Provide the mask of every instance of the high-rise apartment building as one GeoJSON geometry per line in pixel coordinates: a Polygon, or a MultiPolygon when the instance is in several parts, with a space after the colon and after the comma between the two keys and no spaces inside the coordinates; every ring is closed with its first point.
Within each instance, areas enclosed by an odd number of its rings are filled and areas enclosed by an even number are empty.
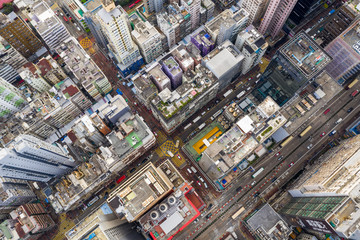
{"type": "Polygon", "coordinates": [[[7,15],[0,14],[0,35],[13,47],[21,54],[26,58],[31,56],[36,53],[44,47],[38,38],[37,38],[28,25],[13,12],[7,15]]]}
{"type": "Polygon", "coordinates": [[[297,0],[270,0],[270,1],[265,14],[262,20],[259,28],[259,32],[264,35],[269,34],[274,38],[278,35],[284,24],[294,7],[297,2],[297,0]]]}
{"type": "Polygon", "coordinates": [[[27,61],[25,58],[0,35],[0,64],[4,64],[4,63],[9,65],[14,69],[16,70],[22,67],[27,61]]]}
{"type": "Polygon", "coordinates": [[[200,50],[202,58],[203,57],[205,56],[215,48],[215,43],[212,39],[210,35],[205,31],[200,31],[198,34],[191,36],[191,42],[200,50]]]}
{"type": "Polygon", "coordinates": [[[258,64],[265,53],[268,46],[268,44],[265,40],[263,36],[257,31],[252,24],[243,31],[238,34],[235,45],[239,50],[243,53],[244,57],[241,68],[242,74],[246,74],[250,69],[258,64]]]}
{"type": "Polygon", "coordinates": [[[255,23],[258,23],[262,17],[264,11],[266,7],[268,0],[253,0],[249,1],[243,0],[245,1],[240,1],[241,3],[239,7],[244,8],[249,14],[249,18],[247,24],[248,25],[255,23]]]}
{"type": "Polygon", "coordinates": [[[19,111],[25,106],[27,102],[26,101],[23,97],[19,89],[18,89],[11,84],[0,77],[0,117],[8,117],[10,113],[11,114],[15,113],[19,111]]]}
{"type": "Polygon", "coordinates": [[[20,76],[33,88],[40,93],[44,92],[50,89],[51,87],[49,83],[39,74],[42,72],[35,67],[37,66],[30,62],[24,65],[24,67],[20,70],[20,76]]]}
{"type": "Polygon", "coordinates": [[[174,58],[170,56],[162,61],[162,69],[167,76],[169,77],[171,84],[171,88],[174,90],[179,86],[182,84],[182,80],[183,72],[179,65],[175,60],[174,58]]]}
{"type": "Polygon", "coordinates": [[[67,156],[56,146],[29,135],[20,135],[12,142],[9,148],[4,148],[0,150],[0,176],[10,178],[34,181],[48,182],[50,180],[55,177],[60,176],[71,170],[77,164],[67,156]]]}
{"type": "Polygon", "coordinates": [[[38,63],[36,64],[36,68],[40,70],[40,74],[49,84],[54,85],[68,77],[65,73],[55,60],[48,55],[46,58],[44,58],[40,59],[38,63]]]}
{"type": "Polygon", "coordinates": [[[160,56],[163,51],[160,33],[156,29],[155,27],[151,25],[148,21],[144,22],[135,14],[133,14],[132,22],[134,25],[134,30],[131,32],[133,39],[138,46],[143,57],[146,63],[149,63],[159,56],[160,56]]]}
{"type": "Polygon", "coordinates": [[[181,6],[183,6],[190,15],[191,23],[191,29],[194,30],[199,26],[200,20],[200,16],[201,0],[181,0],[181,6]]]}
{"type": "Polygon", "coordinates": [[[234,13],[230,9],[226,9],[221,13],[211,20],[205,24],[206,31],[210,34],[213,41],[217,41],[216,42],[218,46],[226,40],[230,40],[231,42],[235,42],[237,34],[245,28],[247,24],[249,15],[246,10],[242,9],[234,13]]]}
{"type": "Polygon", "coordinates": [[[161,11],[163,7],[163,0],[146,0],[145,2],[144,0],[145,10],[148,14],[149,14],[153,12],[155,12],[157,13],[161,11]]]}
{"type": "Polygon", "coordinates": [[[109,42],[109,50],[113,56],[114,56],[123,75],[126,76],[132,72],[138,70],[143,63],[138,47],[131,38],[130,27],[128,16],[124,9],[120,7],[115,7],[114,2],[106,8],[99,10],[97,14],[99,21],[106,36],[109,42]]]}
{"type": "Polygon", "coordinates": [[[213,17],[215,6],[214,2],[211,0],[202,0],[201,3],[202,7],[206,10],[206,21],[208,21],[213,17]]]}
{"type": "Polygon", "coordinates": [[[34,2],[32,6],[30,6],[30,12],[24,11],[29,17],[31,23],[35,28],[43,40],[50,49],[54,49],[58,47],[64,40],[70,37],[70,34],[64,25],[45,1],[39,1],[34,2]]]}
{"type": "Polygon", "coordinates": [[[12,83],[16,82],[16,80],[20,79],[20,77],[17,71],[12,66],[7,63],[0,63],[0,78],[1,78],[10,83],[12,83]]]}

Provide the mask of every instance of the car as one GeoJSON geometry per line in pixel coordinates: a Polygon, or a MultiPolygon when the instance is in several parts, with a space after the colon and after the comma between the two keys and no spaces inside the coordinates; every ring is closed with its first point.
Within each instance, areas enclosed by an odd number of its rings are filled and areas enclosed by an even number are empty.
{"type": "Polygon", "coordinates": [[[74,26],[78,27],[76,26],[78,26],[77,23],[74,22],[74,24],[73,22],[74,26]]]}
{"type": "Polygon", "coordinates": [[[258,197],[260,193],[255,193],[257,194],[254,194],[253,198],[254,196],[254,198],[258,197]]]}
{"type": "Polygon", "coordinates": [[[61,11],[59,12],[61,16],[65,16],[64,15],[61,11]]]}
{"type": "Polygon", "coordinates": [[[273,178],[272,178],[271,182],[274,182],[278,179],[275,177],[273,178]]]}
{"type": "Polygon", "coordinates": [[[137,102],[134,102],[134,105],[137,106],[137,102]]]}
{"type": "Polygon", "coordinates": [[[253,167],[249,167],[249,171],[252,172],[256,171],[255,170],[253,167]]]}
{"type": "Polygon", "coordinates": [[[348,113],[352,112],[354,108],[352,107],[348,109],[347,112],[348,113]]]}
{"type": "Polygon", "coordinates": [[[212,213],[209,213],[206,217],[206,219],[209,219],[212,215],[212,213]]]}
{"type": "Polygon", "coordinates": [[[194,221],[194,223],[197,223],[199,220],[197,217],[194,221]]]}
{"type": "Polygon", "coordinates": [[[294,162],[291,162],[289,165],[289,167],[292,167],[294,164],[294,162]]]}
{"type": "Polygon", "coordinates": [[[277,156],[278,156],[282,153],[279,152],[274,155],[277,156]]]}
{"type": "Polygon", "coordinates": [[[329,135],[329,136],[333,136],[336,132],[336,130],[333,130],[329,135]]]}
{"type": "Polygon", "coordinates": [[[324,137],[322,136],[326,135],[326,132],[322,132],[324,133],[321,133],[320,137],[324,137]]]}
{"type": "Polygon", "coordinates": [[[177,155],[178,159],[181,159],[181,157],[178,153],[177,155]]]}
{"type": "Polygon", "coordinates": [[[132,168],[129,172],[129,173],[133,173],[136,169],[137,168],[132,168]]]}
{"type": "Polygon", "coordinates": [[[198,180],[197,183],[199,186],[202,186],[200,182],[198,180]]]}
{"type": "Polygon", "coordinates": [[[218,99],[214,102],[217,104],[221,101],[218,99]]]}
{"type": "Polygon", "coordinates": [[[78,27],[75,28],[79,31],[80,31],[82,30],[78,27]]]}
{"type": "Polygon", "coordinates": [[[58,17],[59,15],[59,13],[55,11],[55,13],[58,17]]]}
{"type": "Polygon", "coordinates": [[[110,185],[109,188],[110,189],[112,189],[117,185],[114,183],[110,185]]]}
{"type": "Polygon", "coordinates": [[[159,135],[154,131],[153,133],[155,136],[156,137],[159,135]]]}
{"type": "Polygon", "coordinates": [[[198,177],[201,182],[204,182],[204,179],[200,176],[198,176],[198,177]]]}
{"type": "Polygon", "coordinates": [[[325,115],[330,112],[330,108],[329,108],[324,111],[324,115],[325,115]]]}
{"type": "Polygon", "coordinates": [[[240,186],[235,190],[238,192],[240,192],[243,188],[240,186]]]}
{"type": "Polygon", "coordinates": [[[283,158],[283,156],[280,156],[278,159],[278,161],[281,161],[283,158]]]}
{"type": "Polygon", "coordinates": [[[192,172],[188,167],[187,170],[189,173],[190,174],[192,174],[192,172]]]}
{"type": "Polygon", "coordinates": [[[141,164],[143,164],[147,162],[148,159],[149,161],[148,157],[146,158],[143,160],[142,160],[141,164]]]}
{"type": "Polygon", "coordinates": [[[253,181],[251,184],[251,186],[254,186],[256,183],[256,181],[253,181]]]}
{"type": "Polygon", "coordinates": [[[209,204],[208,208],[206,209],[210,210],[213,206],[213,204],[209,204]]]}
{"type": "Polygon", "coordinates": [[[204,182],[205,189],[206,188],[208,188],[208,186],[206,182],[204,182]]]}
{"type": "Polygon", "coordinates": [[[311,144],[307,146],[307,149],[311,149],[313,146],[313,144],[311,144]]]}

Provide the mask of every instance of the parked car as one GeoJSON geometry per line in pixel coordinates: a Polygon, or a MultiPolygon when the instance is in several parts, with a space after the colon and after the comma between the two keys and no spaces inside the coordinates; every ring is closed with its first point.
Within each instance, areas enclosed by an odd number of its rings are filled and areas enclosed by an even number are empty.
{"type": "Polygon", "coordinates": [[[329,108],[324,111],[324,115],[325,115],[330,112],[330,108],[329,108]]]}
{"type": "Polygon", "coordinates": [[[283,156],[280,156],[278,159],[278,161],[281,161],[283,158],[283,156]]]}
{"type": "Polygon", "coordinates": [[[347,112],[348,113],[353,112],[351,111],[355,108],[352,107],[348,109],[347,112]]]}
{"type": "Polygon", "coordinates": [[[192,172],[188,167],[187,170],[189,173],[190,174],[192,174],[192,172]]]}
{"type": "Polygon", "coordinates": [[[292,167],[294,164],[294,162],[291,162],[289,165],[289,167],[292,167]]]}
{"type": "Polygon", "coordinates": [[[202,186],[200,182],[198,180],[197,183],[199,186],[202,186]]]}
{"type": "Polygon", "coordinates": [[[279,152],[275,154],[275,156],[279,156],[280,154],[280,152],[279,152]]]}
{"type": "Polygon", "coordinates": [[[329,136],[333,136],[336,132],[336,130],[333,130],[329,135],[329,136]]]}
{"type": "Polygon", "coordinates": [[[206,217],[206,219],[209,219],[212,215],[212,213],[209,213],[206,217]]]}
{"type": "Polygon", "coordinates": [[[313,144],[311,144],[307,146],[307,149],[311,149],[313,146],[313,144]]]}
{"type": "Polygon", "coordinates": [[[256,181],[253,181],[251,184],[251,186],[254,186],[256,183],[256,181]]]}
{"type": "Polygon", "coordinates": [[[271,182],[274,182],[278,179],[275,177],[273,178],[272,178],[271,182]]]}
{"type": "Polygon", "coordinates": [[[132,173],[137,169],[135,168],[133,168],[128,172],[132,173]]]}
{"type": "Polygon", "coordinates": [[[256,193],[255,195],[254,193],[254,198],[258,197],[260,193],[256,193]]]}
{"type": "Polygon", "coordinates": [[[319,136],[322,137],[327,134],[326,133],[326,132],[324,132],[319,136]]]}

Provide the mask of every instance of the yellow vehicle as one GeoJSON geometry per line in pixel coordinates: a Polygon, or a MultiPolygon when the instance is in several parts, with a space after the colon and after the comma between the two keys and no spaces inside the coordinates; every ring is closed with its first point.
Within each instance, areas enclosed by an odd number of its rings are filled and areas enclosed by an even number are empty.
{"type": "Polygon", "coordinates": [[[241,213],[245,211],[245,208],[243,207],[241,207],[236,213],[232,215],[232,219],[236,219],[241,213]]]}
{"type": "Polygon", "coordinates": [[[289,136],[285,141],[281,143],[280,147],[283,147],[289,143],[293,138],[293,136],[289,136]]]}
{"type": "Polygon", "coordinates": [[[356,79],[350,83],[346,88],[347,89],[349,89],[353,87],[358,81],[358,79],[356,79]]]}
{"type": "Polygon", "coordinates": [[[302,137],[312,129],[312,126],[308,126],[305,130],[300,133],[299,135],[300,139],[302,137]]]}

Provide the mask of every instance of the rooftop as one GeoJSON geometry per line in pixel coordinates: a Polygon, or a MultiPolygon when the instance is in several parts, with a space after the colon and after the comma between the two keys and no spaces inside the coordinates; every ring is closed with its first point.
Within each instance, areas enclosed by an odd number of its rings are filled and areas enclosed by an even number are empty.
{"type": "Polygon", "coordinates": [[[173,186],[164,172],[158,168],[157,168],[150,162],[134,173],[134,175],[124,182],[113,191],[110,194],[108,201],[110,206],[116,213],[120,215],[124,214],[129,222],[137,220],[140,216],[148,210],[160,200],[164,196],[169,192],[170,192],[173,186]]]}
{"type": "Polygon", "coordinates": [[[46,33],[47,32],[56,26],[60,24],[62,24],[59,19],[55,14],[53,10],[43,1],[35,1],[34,5],[30,8],[33,10],[29,13],[29,17],[31,18],[31,22],[34,27],[38,30],[40,34],[46,33]]]}
{"type": "Polygon", "coordinates": [[[163,71],[160,64],[158,63],[156,63],[147,71],[152,78],[157,82],[158,82],[160,86],[164,86],[168,84],[170,84],[170,80],[167,76],[163,71]]]}
{"type": "Polygon", "coordinates": [[[292,65],[296,67],[307,79],[310,79],[319,73],[325,66],[331,62],[332,58],[319,46],[304,32],[301,32],[295,36],[281,47],[280,53],[290,61],[292,65]]]}
{"type": "Polygon", "coordinates": [[[163,61],[164,66],[169,69],[172,75],[175,76],[183,71],[181,69],[178,64],[173,57],[170,57],[168,58],[164,60],[163,61]]]}

